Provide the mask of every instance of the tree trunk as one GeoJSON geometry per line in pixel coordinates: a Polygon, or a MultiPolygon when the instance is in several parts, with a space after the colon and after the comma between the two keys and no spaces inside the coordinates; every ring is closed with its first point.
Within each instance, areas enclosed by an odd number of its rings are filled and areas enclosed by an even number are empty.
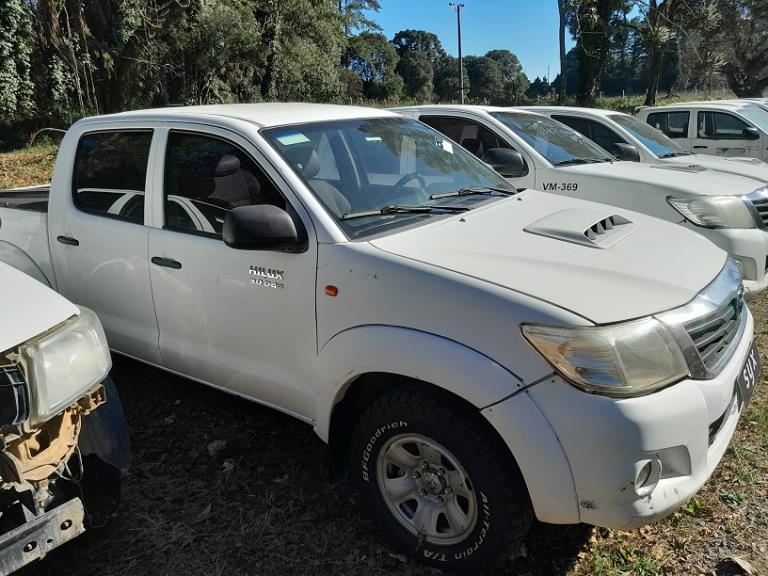
{"type": "MultiPolygon", "coordinates": [[[[558,88],[558,104],[564,104],[567,92],[567,58],[565,38],[566,24],[566,17],[565,0],[558,0],[559,20],[559,39],[560,61],[560,82],[558,88]]],[[[549,77],[547,80],[550,81],[549,77]]]]}
{"type": "Polygon", "coordinates": [[[649,66],[649,79],[645,102],[645,106],[656,106],[656,101],[662,66],[664,52],[664,48],[652,47],[650,51],[649,66]]]}

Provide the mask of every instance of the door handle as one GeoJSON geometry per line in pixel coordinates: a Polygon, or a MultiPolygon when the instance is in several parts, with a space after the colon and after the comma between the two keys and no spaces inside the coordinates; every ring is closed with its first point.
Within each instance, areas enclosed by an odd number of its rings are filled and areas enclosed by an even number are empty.
{"type": "Polygon", "coordinates": [[[697,146],[693,146],[694,149],[705,149],[709,147],[707,146],[703,146],[699,145],[697,146]]]}
{"type": "Polygon", "coordinates": [[[151,260],[152,263],[158,266],[166,267],[174,269],[182,269],[182,264],[174,259],[161,257],[152,257],[151,260]]]}
{"type": "Polygon", "coordinates": [[[61,236],[61,235],[57,237],[57,241],[62,244],[66,245],[75,246],[79,246],[79,241],[73,237],[63,236],[61,236]]]}

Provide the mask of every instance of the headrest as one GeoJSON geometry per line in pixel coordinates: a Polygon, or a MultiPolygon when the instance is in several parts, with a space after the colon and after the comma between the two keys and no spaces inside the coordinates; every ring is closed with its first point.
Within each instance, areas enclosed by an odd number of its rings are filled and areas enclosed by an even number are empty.
{"type": "Polygon", "coordinates": [[[237,173],[241,168],[241,163],[238,157],[228,154],[223,154],[214,170],[214,177],[222,177],[231,175],[237,173]]]}
{"type": "Polygon", "coordinates": [[[285,155],[289,161],[298,169],[305,178],[310,179],[314,178],[320,172],[320,162],[319,157],[314,149],[310,146],[290,146],[285,151],[285,155]]]}
{"type": "Polygon", "coordinates": [[[481,143],[480,139],[474,138],[464,138],[461,143],[462,147],[476,155],[480,152],[481,147],[481,143]]]}

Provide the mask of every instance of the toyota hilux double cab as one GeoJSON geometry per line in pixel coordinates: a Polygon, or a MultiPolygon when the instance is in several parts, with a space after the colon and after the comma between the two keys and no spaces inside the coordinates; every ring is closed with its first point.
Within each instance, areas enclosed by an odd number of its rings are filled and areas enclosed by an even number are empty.
{"type": "Polygon", "coordinates": [[[111,358],[100,322],[94,313],[71,303],[45,285],[38,269],[11,247],[0,242],[0,259],[12,260],[20,269],[29,264],[30,276],[0,261],[0,298],[3,320],[0,324],[0,574],[6,575],[44,556],[53,549],[82,534],[88,526],[89,520],[106,497],[114,504],[119,495],[120,471],[127,467],[130,454],[126,427],[119,399],[108,376],[111,358]]]}
{"type": "MultiPolygon", "coordinates": [[[[571,127],[620,159],[653,164],[665,164],[681,166],[689,166],[694,165],[722,172],[749,177],[763,184],[768,183],[768,164],[755,158],[743,157],[727,157],[688,152],[662,132],[628,114],[602,109],[558,106],[540,107],[531,106],[519,108],[548,116],[571,127]]],[[[757,224],[763,225],[760,219],[757,224]]]]}
{"type": "Polygon", "coordinates": [[[768,284],[768,189],[763,181],[706,169],[702,166],[665,164],[648,165],[618,160],[610,153],[568,126],[541,114],[518,109],[486,106],[426,105],[396,109],[399,113],[418,119],[439,131],[497,169],[515,186],[535,188],[550,193],[604,203],[640,212],[683,225],[700,233],[725,250],[742,265],[745,288],[751,295],[764,290],[768,284]]]}
{"type": "Polygon", "coordinates": [[[706,154],[727,157],[747,157],[768,161],[768,111],[759,103],[740,100],[723,100],[719,101],[690,102],[654,107],[641,107],[636,116],[642,121],[665,133],[685,150],[699,154],[706,154]]]}
{"type": "Polygon", "coordinates": [[[269,103],[145,110],[81,120],[71,127],[61,145],[47,199],[0,210],[0,238],[28,254],[67,297],[98,312],[113,349],[141,361],[283,411],[309,424],[328,445],[332,473],[348,470],[358,488],[360,503],[395,547],[429,564],[460,571],[488,569],[516,553],[533,519],[559,524],[584,523],[629,530],[673,513],[709,479],[727,447],[758,379],[760,360],[753,341],[753,319],[743,300],[740,266],[715,244],[683,227],[622,208],[515,188],[479,159],[425,124],[384,110],[326,105],[269,103]],[[175,215],[175,198],[218,207],[225,212],[223,226],[210,221],[211,231],[175,215]],[[111,208],[128,193],[144,202],[132,221],[111,208]]]}

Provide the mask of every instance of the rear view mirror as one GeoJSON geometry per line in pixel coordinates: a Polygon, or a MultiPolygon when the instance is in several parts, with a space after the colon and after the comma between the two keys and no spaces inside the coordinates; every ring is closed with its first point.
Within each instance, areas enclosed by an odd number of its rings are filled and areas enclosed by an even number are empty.
{"type": "Polygon", "coordinates": [[[760,138],[760,132],[757,128],[753,127],[748,127],[743,130],[744,138],[751,140],[756,140],[760,138]]]}
{"type": "Polygon", "coordinates": [[[225,217],[222,233],[224,242],[229,246],[236,249],[253,250],[286,250],[297,249],[299,242],[299,236],[294,221],[288,213],[277,206],[265,204],[242,206],[230,210],[225,217]]]}
{"type": "Polygon", "coordinates": [[[640,162],[640,156],[635,146],[625,143],[616,143],[611,146],[613,155],[619,160],[625,161],[640,162]]]}
{"type": "Polygon", "coordinates": [[[488,164],[501,175],[505,177],[520,177],[528,174],[528,168],[524,159],[520,153],[514,150],[505,148],[491,148],[484,153],[481,159],[488,164]]]}

